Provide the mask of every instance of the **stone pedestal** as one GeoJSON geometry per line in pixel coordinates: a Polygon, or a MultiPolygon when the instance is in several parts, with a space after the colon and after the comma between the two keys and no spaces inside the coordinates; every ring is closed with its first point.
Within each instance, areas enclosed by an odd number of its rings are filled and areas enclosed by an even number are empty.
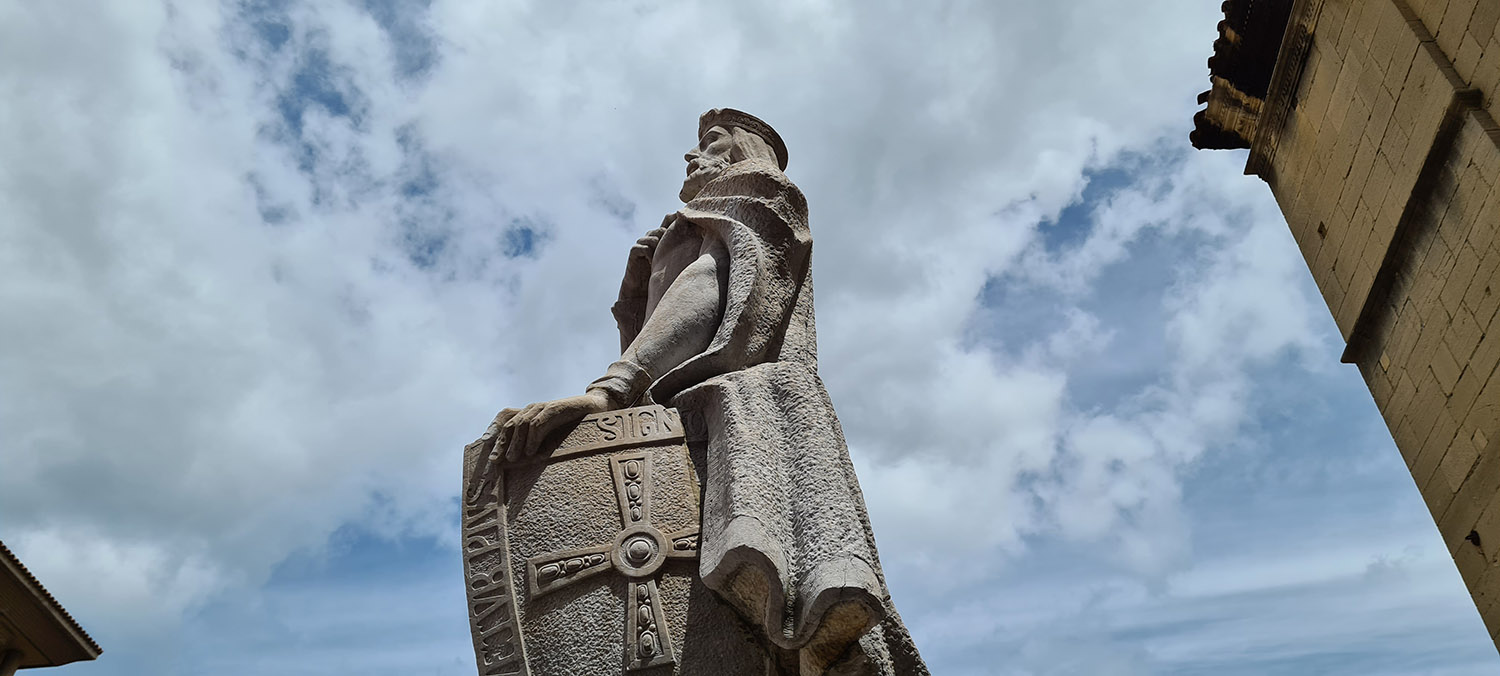
{"type": "MultiPolygon", "coordinates": [[[[765,652],[738,617],[698,579],[698,529],[705,460],[701,444],[688,444],[677,411],[657,405],[591,415],[532,458],[503,467],[496,491],[469,497],[463,509],[464,556],[471,626],[481,676],[520,674],[535,676],[585,676],[597,674],[775,674],[765,652]]],[[[465,485],[479,457],[465,457],[465,485]]]]}

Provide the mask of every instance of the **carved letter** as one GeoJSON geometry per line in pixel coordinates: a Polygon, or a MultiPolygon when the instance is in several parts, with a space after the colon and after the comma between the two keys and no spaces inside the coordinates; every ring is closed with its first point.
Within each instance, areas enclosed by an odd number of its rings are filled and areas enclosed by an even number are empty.
{"type": "Polygon", "coordinates": [[[617,429],[621,416],[609,415],[601,417],[596,420],[596,424],[598,428],[604,435],[604,441],[613,441],[618,438],[619,434],[617,429]]]}
{"type": "Polygon", "coordinates": [[[492,525],[490,521],[498,517],[498,503],[492,502],[476,510],[472,507],[466,510],[463,525],[466,531],[475,531],[485,526],[492,525]]]}

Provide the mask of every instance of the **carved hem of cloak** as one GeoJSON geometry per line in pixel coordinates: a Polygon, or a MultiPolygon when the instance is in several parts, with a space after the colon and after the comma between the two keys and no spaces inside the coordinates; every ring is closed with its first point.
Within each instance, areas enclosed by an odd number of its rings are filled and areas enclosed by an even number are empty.
{"type": "MultiPolygon", "coordinates": [[[[682,217],[725,241],[731,257],[724,316],[708,348],[659,378],[649,389],[652,400],[679,408],[690,436],[706,437],[708,463],[703,502],[700,573],[704,583],[733,605],[776,646],[796,653],[801,673],[920,674],[928,673],[889,599],[863,499],[833,406],[817,373],[810,270],[811,239],[804,196],[773,164],[749,159],[732,165],[680,211],[682,217]]],[[[615,310],[623,337],[639,332],[644,300],[623,296],[615,310]]]]}

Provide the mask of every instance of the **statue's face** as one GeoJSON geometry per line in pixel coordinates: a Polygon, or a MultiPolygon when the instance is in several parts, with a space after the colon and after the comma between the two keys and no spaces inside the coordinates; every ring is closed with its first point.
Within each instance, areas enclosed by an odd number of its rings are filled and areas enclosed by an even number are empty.
{"type": "Polygon", "coordinates": [[[732,164],[731,157],[735,142],[729,130],[719,126],[714,126],[707,130],[700,139],[698,145],[688,151],[683,157],[687,162],[687,175],[679,195],[683,202],[691,201],[704,187],[732,164]]]}

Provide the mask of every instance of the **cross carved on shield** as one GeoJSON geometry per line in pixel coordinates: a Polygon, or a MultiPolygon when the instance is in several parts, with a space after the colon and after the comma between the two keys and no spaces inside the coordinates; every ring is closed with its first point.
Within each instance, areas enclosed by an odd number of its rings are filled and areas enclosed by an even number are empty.
{"type": "Polygon", "coordinates": [[[627,619],[626,635],[627,671],[643,669],[677,662],[669,637],[658,588],[659,570],[668,559],[697,559],[700,528],[692,527],[665,535],[653,525],[650,516],[652,481],[652,453],[647,451],[614,455],[607,458],[617,495],[622,528],[611,542],[581,549],[540,555],[526,561],[530,597],[534,598],[592,576],[614,570],[628,578],[626,599],[627,619]]]}

